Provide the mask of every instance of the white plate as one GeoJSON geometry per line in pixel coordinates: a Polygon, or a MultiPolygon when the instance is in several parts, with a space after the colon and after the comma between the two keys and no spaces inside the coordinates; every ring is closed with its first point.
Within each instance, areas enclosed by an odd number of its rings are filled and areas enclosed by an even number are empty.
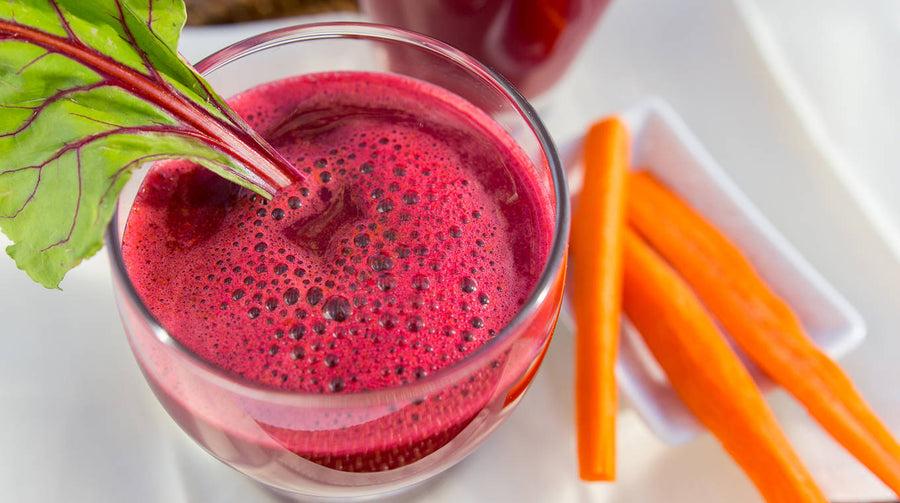
{"type": "MultiPolygon", "coordinates": [[[[773,226],[729,178],[670,106],[660,98],[652,97],[640,102],[622,114],[632,137],[632,166],[650,172],[726,234],[745,254],[763,278],[793,309],[810,336],[830,357],[839,358],[860,344],[865,336],[865,325],[860,315],[795,249],[773,226]]],[[[692,439],[703,428],[677,396],[636,330],[626,321],[623,325],[620,351],[616,371],[618,382],[623,394],[655,433],[667,443],[680,444],[692,439]]],[[[738,350],[763,392],[771,391],[777,386],[738,350]]],[[[570,187],[575,194],[580,188],[580,168],[576,165],[570,172],[570,187]]],[[[580,145],[574,144],[563,149],[563,158],[576,163],[580,145]]]]}

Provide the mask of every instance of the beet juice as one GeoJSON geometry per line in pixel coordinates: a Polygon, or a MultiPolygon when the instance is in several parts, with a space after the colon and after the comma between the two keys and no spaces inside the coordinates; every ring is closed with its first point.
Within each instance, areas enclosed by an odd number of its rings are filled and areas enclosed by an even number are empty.
{"type": "Polygon", "coordinates": [[[431,36],[456,47],[473,56],[505,77],[527,98],[532,99],[550,88],[565,71],[611,0],[364,0],[360,3],[374,21],[408,29],[431,36]]]}
{"type": "MultiPolygon", "coordinates": [[[[537,282],[547,260],[553,236],[552,205],[527,156],[494,121],[455,95],[426,83],[388,74],[344,72],[300,76],[263,85],[228,100],[232,107],[306,176],[269,201],[186,161],[157,163],[144,181],[133,204],[122,241],[122,255],[135,289],[154,317],[184,347],[225,374],[260,387],[314,394],[359,394],[414,383],[460,361],[490,342],[516,315],[537,282]]],[[[507,363],[502,355],[450,391],[412,399],[403,407],[378,412],[362,411],[337,417],[288,414],[248,401],[199,407],[190,399],[176,399],[176,388],[189,386],[182,379],[149,379],[171,414],[195,437],[226,436],[233,452],[285,451],[331,469],[352,472],[378,472],[402,467],[428,456],[454,438],[484,408],[507,363]],[[220,417],[235,416],[235,409],[254,421],[263,437],[240,432],[220,417]]]]}

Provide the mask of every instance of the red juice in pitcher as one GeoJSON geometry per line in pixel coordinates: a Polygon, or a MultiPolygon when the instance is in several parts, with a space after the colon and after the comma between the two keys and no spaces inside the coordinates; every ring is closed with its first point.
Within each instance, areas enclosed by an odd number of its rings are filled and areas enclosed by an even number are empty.
{"type": "Polygon", "coordinates": [[[361,6],[376,22],[404,28],[431,36],[456,47],[473,56],[505,77],[527,98],[532,99],[550,88],[565,71],[606,8],[610,0],[362,0],[361,6]]]}

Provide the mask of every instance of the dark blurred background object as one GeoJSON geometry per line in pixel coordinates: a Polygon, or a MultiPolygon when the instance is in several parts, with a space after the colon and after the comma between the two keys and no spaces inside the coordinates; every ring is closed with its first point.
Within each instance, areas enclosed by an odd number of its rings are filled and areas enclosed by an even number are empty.
{"type": "Polygon", "coordinates": [[[529,99],[536,97],[550,88],[565,71],[597,23],[611,0],[360,0],[362,10],[377,22],[400,27],[426,34],[450,44],[473,56],[503,75],[529,99]]]}
{"type": "Polygon", "coordinates": [[[321,13],[339,11],[358,11],[357,0],[186,0],[187,16],[187,23],[191,25],[222,24],[321,13]]]}

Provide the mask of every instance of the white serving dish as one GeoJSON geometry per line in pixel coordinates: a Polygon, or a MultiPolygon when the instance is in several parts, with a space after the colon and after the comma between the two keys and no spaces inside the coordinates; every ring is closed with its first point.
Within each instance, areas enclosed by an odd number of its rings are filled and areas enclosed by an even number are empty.
{"type": "MultiPolygon", "coordinates": [[[[857,310],[809,264],[736,186],[669,105],[660,98],[652,97],[640,102],[620,115],[628,125],[632,141],[632,166],[649,171],[726,234],[745,254],[764,279],[793,309],[809,334],[822,349],[833,358],[840,358],[861,343],[865,336],[865,325],[857,310]]],[[[703,428],[677,396],[636,330],[624,318],[616,374],[623,395],[655,433],[664,441],[671,444],[685,443],[695,437],[703,428]]],[[[580,188],[580,141],[561,148],[563,160],[571,162],[569,186],[574,195],[580,188]]],[[[777,386],[738,350],[763,392],[771,391],[777,386]]]]}

